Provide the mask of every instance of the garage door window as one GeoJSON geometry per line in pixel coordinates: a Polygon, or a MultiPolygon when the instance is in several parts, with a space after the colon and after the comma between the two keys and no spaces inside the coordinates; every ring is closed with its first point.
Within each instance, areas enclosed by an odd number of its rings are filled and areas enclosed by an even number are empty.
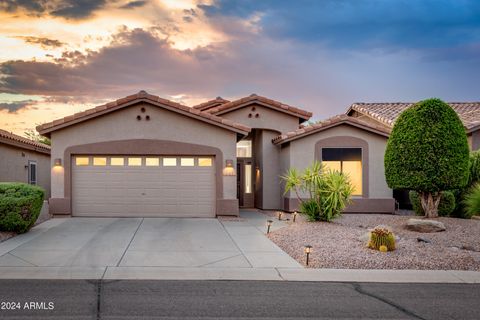
{"type": "Polygon", "coordinates": [[[136,158],[131,157],[133,158],[128,158],[128,166],[141,166],[142,164],[142,158],[140,158],[134,157],[136,158]]]}
{"type": "Polygon", "coordinates": [[[113,166],[124,166],[124,158],[122,157],[123,158],[117,157],[112,157],[110,160],[110,164],[113,166]]]}
{"type": "Polygon", "coordinates": [[[75,162],[76,165],[79,166],[88,166],[90,164],[89,157],[76,157],[75,162]]]}
{"type": "Polygon", "coordinates": [[[158,166],[160,165],[159,158],[151,158],[149,157],[145,159],[145,165],[148,166],[158,166]]]}
{"type": "Polygon", "coordinates": [[[180,166],[194,166],[194,158],[181,158],[180,164],[182,165],[180,166]]]}
{"type": "Polygon", "coordinates": [[[163,166],[167,167],[170,166],[176,166],[177,164],[177,159],[175,158],[163,158],[163,166]]]}
{"type": "Polygon", "coordinates": [[[106,166],[107,162],[107,158],[105,157],[94,157],[93,160],[93,165],[96,166],[106,166]]]}
{"type": "Polygon", "coordinates": [[[201,167],[211,167],[212,165],[212,159],[210,158],[198,158],[198,165],[201,167]]]}

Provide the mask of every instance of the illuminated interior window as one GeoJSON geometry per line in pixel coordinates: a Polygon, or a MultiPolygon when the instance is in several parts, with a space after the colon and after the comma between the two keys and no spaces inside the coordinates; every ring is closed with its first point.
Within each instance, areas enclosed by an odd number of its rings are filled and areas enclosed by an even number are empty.
{"type": "Polygon", "coordinates": [[[175,158],[163,158],[163,166],[176,166],[177,164],[177,159],[175,158]]]}
{"type": "Polygon", "coordinates": [[[129,158],[128,159],[128,166],[141,166],[142,164],[142,158],[138,157],[131,157],[129,158]]]}
{"type": "Polygon", "coordinates": [[[242,140],[236,143],[236,156],[239,157],[252,157],[252,141],[250,140],[242,140]]]}
{"type": "Polygon", "coordinates": [[[362,148],[322,148],[322,162],[327,169],[338,171],[347,174],[354,189],[353,195],[363,195],[362,172],[362,148]]]}
{"type": "Polygon", "coordinates": [[[113,166],[124,166],[124,164],[125,162],[123,157],[114,157],[110,158],[110,165],[113,166]]]}
{"type": "Polygon", "coordinates": [[[252,165],[250,164],[245,164],[244,169],[245,167],[244,173],[245,171],[245,178],[244,176],[245,186],[245,193],[252,193],[252,165]]]}
{"type": "Polygon", "coordinates": [[[94,157],[93,160],[93,165],[96,166],[105,166],[107,162],[107,158],[105,157],[94,157]]]}
{"type": "Polygon", "coordinates": [[[88,166],[90,164],[89,157],[76,157],[75,160],[75,164],[78,166],[88,166]]]}
{"type": "Polygon", "coordinates": [[[148,156],[145,160],[146,167],[147,166],[159,166],[160,164],[159,158],[148,158],[148,156]]]}
{"type": "Polygon", "coordinates": [[[194,158],[181,158],[180,161],[180,165],[183,166],[194,166],[194,158]]]}
{"type": "Polygon", "coordinates": [[[198,165],[201,167],[208,167],[212,166],[212,159],[210,158],[198,158],[198,165]]]}

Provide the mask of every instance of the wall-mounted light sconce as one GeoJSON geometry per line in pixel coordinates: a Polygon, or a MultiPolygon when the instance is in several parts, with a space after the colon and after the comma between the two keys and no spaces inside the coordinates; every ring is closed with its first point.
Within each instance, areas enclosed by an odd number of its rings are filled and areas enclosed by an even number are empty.
{"type": "Polygon", "coordinates": [[[260,170],[259,166],[256,166],[256,176],[257,178],[260,177],[260,170]]]}
{"type": "Polygon", "coordinates": [[[56,158],[54,161],[54,166],[56,167],[60,167],[62,166],[62,162],[61,158],[56,158]]]}
{"type": "Polygon", "coordinates": [[[226,176],[234,176],[236,175],[235,170],[233,166],[233,160],[226,160],[225,167],[223,170],[223,175],[226,176]]]}

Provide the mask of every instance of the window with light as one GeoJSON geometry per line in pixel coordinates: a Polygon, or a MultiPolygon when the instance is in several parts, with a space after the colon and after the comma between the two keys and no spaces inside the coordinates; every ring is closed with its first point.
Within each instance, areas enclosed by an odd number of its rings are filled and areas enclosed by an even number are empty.
{"type": "Polygon", "coordinates": [[[322,148],[322,162],[327,170],[338,171],[347,174],[354,189],[353,195],[360,196],[363,194],[362,179],[362,148],[322,148]]]}

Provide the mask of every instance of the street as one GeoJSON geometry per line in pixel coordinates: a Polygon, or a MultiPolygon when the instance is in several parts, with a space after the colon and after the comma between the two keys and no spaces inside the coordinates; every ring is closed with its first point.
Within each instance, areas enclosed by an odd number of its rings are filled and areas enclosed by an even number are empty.
{"type": "Polygon", "coordinates": [[[0,319],[183,319],[187,318],[220,319],[246,318],[251,319],[304,319],[308,318],[325,319],[478,319],[480,311],[480,284],[394,284],[261,281],[130,281],[114,280],[110,281],[82,280],[0,280],[0,319]]]}

